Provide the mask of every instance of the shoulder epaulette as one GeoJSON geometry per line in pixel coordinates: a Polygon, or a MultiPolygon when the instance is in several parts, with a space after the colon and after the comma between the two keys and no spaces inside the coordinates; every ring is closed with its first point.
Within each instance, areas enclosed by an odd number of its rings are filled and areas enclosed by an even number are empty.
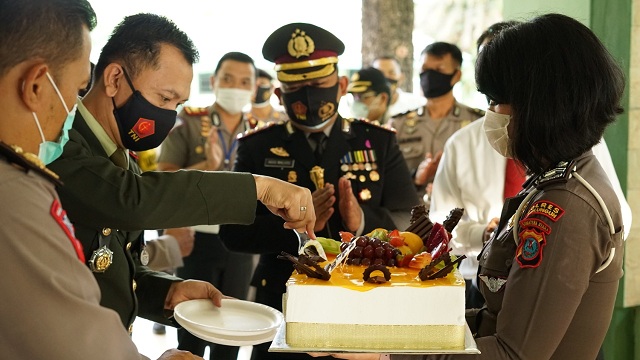
{"type": "Polygon", "coordinates": [[[7,161],[12,164],[14,164],[24,169],[25,171],[32,170],[39,174],[57,186],[62,186],[63,184],[58,175],[46,167],[42,161],[35,155],[24,151],[19,146],[4,144],[6,143],[0,141],[0,154],[6,157],[7,161]]]}
{"type": "Polygon", "coordinates": [[[540,189],[553,184],[567,182],[570,177],[573,170],[575,170],[576,164],[575,160],[569,162],[563,161],[559,162],[555,167],[551,169],[546,171],[537,178],[535,182],[535,186],[540,189]]]}
{"type": "Polygon", "coordinates": [[[257,127],[252,129],[249,129],[242,133],[237,135],[237,139],[245,139],[249,137],[258,133],[261,133],[269,129],[273,129],[277,127],[279,125],[284,125],[286,121],[279,121],[277,122],[273,122],[265,123],[264,126],[257,127]]]}
{"type": "Polygon", "coordinates": [[[347,119],[343,119],[349,122],[353,125],[358,124],[360,124],[387,131],[392,133],[396,133],[396,130],[393,128],[386,127],[382,125],[377,121],[371,121],[367,119],[361,118],[363,119],[356,119],[351,118],[347,119]]]}
{"type": "Polygon", "coordinates": [[[204,116],[209,115],[207,107],[197,107],[185,106],[183,109],[187,115],[192,116],[204,116]]]}
{"type": "Polygon", "coordinates": [[[394,118],[394,119],[403,117],[412,118],[418,117],[420,109],[412,109],[414,110],[410,110],[403,113],[397,114],[391,117],[394,118]]]}

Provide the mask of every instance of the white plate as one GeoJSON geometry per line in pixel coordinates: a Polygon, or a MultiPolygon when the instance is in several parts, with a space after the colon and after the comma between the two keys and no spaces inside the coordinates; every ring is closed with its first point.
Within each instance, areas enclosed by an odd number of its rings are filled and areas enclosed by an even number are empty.
{"type": "Polygon", "coordinates": [[[326,348],[322,347],[314,348],[299,348],[289,346],[286,342],[286,324],[282,323],[278,330],[268,351],[271,352],[296,353],[322,352],[337,353],[375,353],[398,354],[480,354],[479,350],[468,326],[466,324],[465,337],[465,350],[453,350],[445,349],[441,350],[435,349],[374,349],[366,348],[366,343],[360,348],[326,348]]]}
{"type": "Polygon", "coordinates": [[[174,317],[179,324],[183,326],[183,328],[193,335],[201,339],[218,344],[232,346],[250,346],[272,341],[277,332],[277,329],[273,329],[263,334],[257,335],[242,335],[238,336],[230,335],[224,335],[208,332],[199,327],[193,325],[174,312],[174,317]]]}
{"type": "MultiPolygon", "coordinates": [[[[276,329],[283,321],[282,313],[266,305],[235,299],[223,299],[221,308],[215,307],[211,301],[207,299],[185,301],[177,305],[174,310],[174,315],[189,324],[189,328],[196,328],[207,333],[233,337],[246,336],[257,336],[269,333],[276,329]]],[[[187,326],[180,324],[188,330],[187,326]]]]}

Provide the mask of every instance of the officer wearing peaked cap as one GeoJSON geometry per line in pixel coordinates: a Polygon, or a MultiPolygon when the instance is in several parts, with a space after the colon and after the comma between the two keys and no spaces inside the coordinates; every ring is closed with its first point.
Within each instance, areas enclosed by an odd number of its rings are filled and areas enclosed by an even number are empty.
{"type": "Polygon", "coordinates": [[[380,70],[371,67],[364,68],[353,74],[347,90],[353,97],[353,102],[350,104],[351,112],[356,118],[364,118],[381,124],[385,124],[388,118],[388,109],[391,99],[391,92],[389,83],[380,70]]]}
{"type": "MultiPolygon", "coordinates": [[[[339,99],[347,92],[348,79],[337,74],[338,56],[344,52],[344,44],[330,32],[311,24],[293,23],[281,27],[268,37],[263,48],[263,56],[274,63],[281,88],[275,90],[285,108],[290,120],[246,134],[240,139],[234,170],[276,177],[311,189],[317,219],[315,229],[316,235],[338,239],[340,230],[363,235],[377,227],[403,229],[407,226],[411,207],[420,202],[411,184],[411,177],[398,146],[393,132],[365,121],[342,118],[337,111],[339,99]],[[323,178],[319,179],[317,173],[324,173],[323,178]]],[[[292,264],[276,258],[281,251],[297,254],[298,241],[294,233],[283,228],[282,222],[261,205],[256,211],[256,221],[252,226],[222,225],[221,237],[231,251],[261,253],[260,260],[251,282],[257,288],[256,301],[280,309],[286,282],[293,270],[292,264]]],[[[310,358],[305,354],[268,353],[269,343],[254,346],[251,359],[295,359],[310,358]]]]}

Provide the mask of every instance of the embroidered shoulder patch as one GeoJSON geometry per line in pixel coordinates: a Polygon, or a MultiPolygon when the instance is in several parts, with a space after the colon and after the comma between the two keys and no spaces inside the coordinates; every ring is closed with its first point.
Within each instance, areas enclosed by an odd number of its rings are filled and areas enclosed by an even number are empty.
{"type": "Polygon", "coordinates": [[[516,252],[516,259],[521,268],[535,268],[539,266],[541,262],[543,254],[543,248],[546,243],[545,235],[544,234],[533,229],[525,229],[519,233],[519,238],[520,242],[516,252]]]}
{"type": "Polygon", "coordinates": [[[551,234],[551,230],[550,226],[543,221],[539,219],[533,218],[526,218],[519,221],[519,225],[521,229],[535,229],[540,231],[547,235],[551,234]]]}
{"type": "Polygon", "coordinates": [[[69,239],[77,255],[79,260],[83,263],[85,263],[85,258],[82,245],[79,240],[75,236],[75,234],[73,226],[68,217],[65,210],[62,207],[58,199],[54,199],[50,211],[51,214],[54,219],[60,226],[69,239]]]}
{"type": "Polygon", "coordinates": [[[534,203],[529,209],[525,217],[529,217],[531,215],[537,214],[542,215],[546,217],[555,222],[563,216],[564,212],[562,208],[555,204],[551,202],[543,200],[541,200],[534,203]]]}

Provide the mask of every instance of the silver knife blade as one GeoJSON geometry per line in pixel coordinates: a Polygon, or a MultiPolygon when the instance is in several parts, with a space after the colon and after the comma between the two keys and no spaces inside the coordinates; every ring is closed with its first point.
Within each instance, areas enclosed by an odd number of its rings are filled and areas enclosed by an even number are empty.
{"type": "Polygon", "coordinates": [[[356,246],[356,241],[351,241],[345,250],[338,254],[332,263],[327,264],[324,268],[329,274],[340,264],[347,259],[347,258],[349,254],[357,245],[356,246]]]}
{"type": "Polygon", "coordinates": [[[298,253],[298,255],[303,254],[304,248],[304,246],[310,239],[307,233],[305,232],[299,232],[295,229],[293,230],[297,237],[299,242],[298,253]]]}

